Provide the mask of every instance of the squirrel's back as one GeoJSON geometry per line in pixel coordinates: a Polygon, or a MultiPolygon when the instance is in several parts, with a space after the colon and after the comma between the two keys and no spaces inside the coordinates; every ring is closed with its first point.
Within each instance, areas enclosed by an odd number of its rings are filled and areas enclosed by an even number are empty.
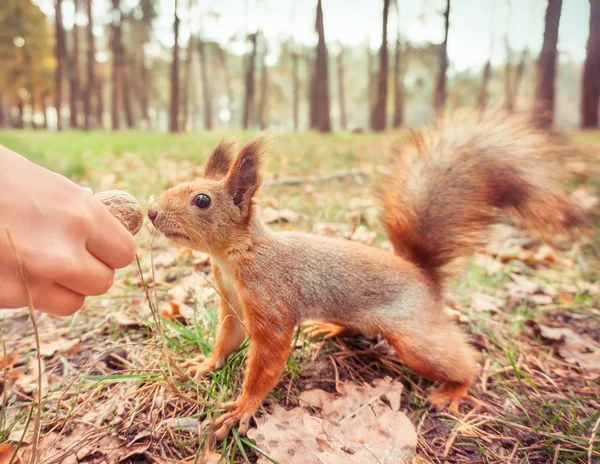
{"type": "Polygon", "coordinates": [[[504,210],[515,215],[524,225],[544,233],[552,231],[562,232],[586,222],[582,212],[559,187],[551,161],[560,149],[568,149],[567,145],[552,141],[550,136],[537,130],[522,117],[486,114],[459,114],[430,128],[412,133],[409,142],[397,150],[394,168],[384,184],[382,195],[384,210],[382,219],[396,253],[415,263],[427,273],[436,285],[440,286],[444,276],[444,267],[456,258],[470,253],[482,245],[486,227],[496,221],[499,211],[504,210]]]}

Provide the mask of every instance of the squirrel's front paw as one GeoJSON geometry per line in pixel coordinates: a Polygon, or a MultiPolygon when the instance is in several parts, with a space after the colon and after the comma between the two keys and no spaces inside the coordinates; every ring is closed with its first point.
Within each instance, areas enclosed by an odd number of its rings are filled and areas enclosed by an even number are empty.
{"type": "Polygon", "coordinates": [[[209,372],[218,369],[218,364],[217,360],[212,357],[207,358],[202,355],[200,355],[192,359],[186,361],[179,366],[182,368],[187,369],[187,374],[195,379],[199,379],[209,372]]]}
{"type": "Polygon", "coordinates": [[[251,411],[242,403],[238,401],[235,401],[226,403],[222,406],[227,412],[212,422],[212,429],[215,430],[214,435],[217,440],[223,440],[231,429],[233,427],[237,424],[239,424],[238,431],[239,435],[245,436],[249,428],[253,411],[251,411]]]}

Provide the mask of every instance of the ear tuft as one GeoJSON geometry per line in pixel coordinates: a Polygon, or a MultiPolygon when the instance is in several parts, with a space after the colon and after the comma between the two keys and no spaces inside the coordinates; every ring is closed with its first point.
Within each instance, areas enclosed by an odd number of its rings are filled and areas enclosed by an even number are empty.
{"type": "Polygon", "coordinates": [[[218,145],[214,148],[205,165],[204,172],[204,177],[208,179],[220,180],[226,176],[232,163],[232,156],[233,142],[225,140],[221,140],[218,145]]]}
{"type": "Polygon", "coordinates": [[[252,198],[258,189],[261,183],[260,170],[261,160],[266,144],[266,139],[260,137],[256,137],[247,143],[242,149],[231,166],[226,182],[233,198],[234,204],[240,208],[244,214],[249,214],[251,211],[252,198]]]}

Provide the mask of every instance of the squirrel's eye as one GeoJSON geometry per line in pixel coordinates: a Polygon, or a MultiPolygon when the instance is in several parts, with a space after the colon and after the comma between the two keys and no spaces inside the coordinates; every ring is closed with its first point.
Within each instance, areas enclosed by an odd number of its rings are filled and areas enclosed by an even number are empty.
{"type": "Polygon", "coordinates": [[[194,203],[198,208],[205,209],[209,207],[211,203],[211,199],[205,194],[200,194],[195,197],[193,204],[194,203]]]}

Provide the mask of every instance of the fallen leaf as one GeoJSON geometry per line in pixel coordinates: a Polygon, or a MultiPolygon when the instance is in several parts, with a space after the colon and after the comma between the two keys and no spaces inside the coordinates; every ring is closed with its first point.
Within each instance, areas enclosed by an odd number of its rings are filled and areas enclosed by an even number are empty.
{"type": "Polygon", "coordinates": [[[361,225],[356,228],[356,229],[349,239],[368,245],[372,244],[376,237],[376,232],[368,229],[365,226],[361,225]]]}
{"type": "Polygon", "coordinates": [[[569,363],[578,365],[583,369],[592,372],[600,372],[600,346],[597,346],[592,340],[578,334],[571,329],[566,327],[552,327],[536,323],[532,321],[529,325],[533,327],[534,331],[538,333],[542,338],[553,341],[558,345],[557,350],[562,358],[569,363]]]}
{"type": "Polygon", "coordinates": [[[470,306],[473,310],[477,311],[490,312],[496,312],[500,310],[500,308],[504,306],[504,301],[500,298],[489,295],[482,293],[473,293],[471,296],[470,306]]]}
{"type": "Polygon", "coordinates": [[[289,209],[277,209],[270,207],[265,207],[260,212],[261,217],[265,223],[270,224],[282,222],[292,223],[297,222],[300,218],[299,214],[289,209]]]}
{"type": "Polygon", "coordinates": [[[133,328],[140,327],[143,325],[140,320],[134,318],[123,312],[119,311],[120,312],[115,312],[111,314],[111,318],[118,324],[122,327],[129,328],[133,328]]]}
{"type": "Polygon", "coordinates": [[[71,340],[62,339],[64,340],[57,340],[50,342],[45,342],[40,343],[40,355],[44,357],[49,357],[53,356],[57,352],[62,353],[75,354],[80,346],[80,341],[79,337],[71,340]]]}
{"type": "Polygon", "coordinates": [[[591,194],[585,185],[581,185],[572,193],[572,197],[583,209],[587,211],[592,209],[598,205],[599,201],[598,197],[591,194]]]}
{"type": "Polygon", "coordinates": [[[167,426],[167,427],[176,431],[184,431],[193,433],[197,433],[200,425],[200,420],[197,418],[177,418],[173,419],[170,419],[162,423],[167,426]]]}
{"type": "Polygon", "coordinates": [[[10,461],[16,449],[16,446],[6,443],[2,443],[4,444],[0,444],[0,464],[9,464],[10,461]]]}
{"type": "MultiPolygon", "coordinates": [[[[39,383],[39,372],[37,359],[35,356],[31,358],[29,368],[29,373],[19,377],[14,384],[23,392],[27,394],[30,394],[37,390],[39,383]]],[[[42,397],[47,394],[49,387],[49,382],[47,374],[45,372],[45,365],[43,359],[41,362],[42,370],[41,383],[42,397]]]]}
{"type": "Polygon", "coordinates": [[[346,223],[320,222],[313,224],[313,231],[315,234],[329,236],[334,237],[347,238],[349,239],[353,233],[353,229],[351,225],[346,223]]]}
{"type": "Polygon", "coordinates": [[[469,319],[462,313],[459,311],[445,305],[444,310],[444,311],[452,320],[460,322],[468,322],[469,319]]]}
{"type": "MultiPolygon", "coordinates": [[[[319,390],[311,390],[302,393],[300,397],[301,406],[288,411],[277,405],[271,407],[271,413],[257,419],[257,428],[249,431],[249,437],[276,459],[289,464],[337,464],[409,463],[415,455],[417,439],[415,429],[404,413],[398,411],[402,385],[388,378],[376,381],[374,386],[363,386],[347,383],[340,384],[338,394],[332,394],[319,390]],[[309,406],[322,410],[318,416],[307,412],[313,410],[309,406]]],[[[264,458],[260,457],[258,463],[270,462],[264,458]]]]}

